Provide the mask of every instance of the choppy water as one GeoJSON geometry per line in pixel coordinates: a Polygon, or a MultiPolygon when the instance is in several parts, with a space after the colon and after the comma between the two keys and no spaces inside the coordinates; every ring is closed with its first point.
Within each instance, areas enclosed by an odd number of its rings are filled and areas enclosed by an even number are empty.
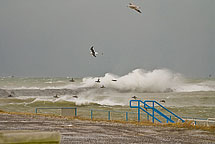
{"type": "Polygon", "coordinates": [[[177,74],[165,69],[160,69],[152,71],[148,71],[137,69],[126,75],[120,76],[108,73],[102,77],[75,78],[73,83],[70,78],[29,78],[7,77],[0,77],[0,109],[7,111],[17,111],[34,112],[36,107],[78,107],[79,111],[79,114],[85,115],[89,115],[89,110],[92,109],[115,110],[124,111],[130,111],[129,106],[129,102],[132,98],[131,97],[135,95],[138,99],[145,100],[165,100],[164,106],[181,116],[185,116],[203,118],[215,117],[215,79],[187,79],[178,74],[177,74]],[[53,97],[56,95],[60,96],[57,98],[53,97]],[[99,78],[100,83],[96,82],[99,78]],[[12,97],[8,97],[11,93],[12,97]]]}

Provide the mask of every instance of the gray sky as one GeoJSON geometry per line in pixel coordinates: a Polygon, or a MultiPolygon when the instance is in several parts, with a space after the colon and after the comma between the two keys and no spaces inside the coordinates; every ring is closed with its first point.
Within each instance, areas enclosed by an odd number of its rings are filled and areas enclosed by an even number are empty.
{"type": "Polygon", "coordinates": [[[102,76],[107,72],[113,73],[119,75],[123,75],[137,68],[142,68],[148,70],[152,70],[155,68],[166,68],[189,77],[206,77],[210,74],[215,75],[215,0],[89,0],[0,0],[0,76],[14,75],[17,76],[70,76],[74,77],[97,76],[102,76]],[[126,7],[129,2],[135,3],[141,7],[143,14],[140,14],[126,7]],[[90,55],[89,48],[93,45],[98,53],[105,53],[95,58],[90,55]]]}

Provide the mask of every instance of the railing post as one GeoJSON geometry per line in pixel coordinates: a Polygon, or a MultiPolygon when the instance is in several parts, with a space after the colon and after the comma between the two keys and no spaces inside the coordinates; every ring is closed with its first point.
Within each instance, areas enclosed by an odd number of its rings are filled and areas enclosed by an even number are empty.
{"type": "Polygon", "coordinates": [[[150,120],[149,116],[153,117],[152,118],[152,121],[154,124],[155,120],[156,120],[160,122],[161,123],[163,122],[161,121],[157,118],[156,117],[155,113],[157,113],[164,118],[165,118],[167,123],[170,122],[174,123],[173,118],[172,120],[171,116],[168,116],[156,108],[155,109],[155,105],[160,107],[162,108],[174,116],[179,119],[183,122],[184,122],[184,120],[175,114],[171,111],[166,108],[156,101],[150,100],[146,100],[143,102],[140,100],[130,100],[130,108],[136,108],[137,110],[137,116],[138,122],[139,122],[141,118],[140,115],[140,110],[142,110],[146,113],[147,113],[147,120],[150,120]],[[138,106],[137,104],[133,106],[132,107],[132,102],[138,102],[138,106]],[[140,105],[140,103],[143,103],[144,105],[145,111],[140,105]],[[152,114],[151,111],[147,112],[147,109],[151,109],[152,111],[152,114]],[[149,103],[150,105],[146,104],[149,103]]]}
{"type": "Polygon", "coordinates": [[[108,111],[108,120],[110,120],[110,111],[108,111]]]}
{"type": "Polygon", "coordinates": [[[152,114],[153,116],[152,121],[154,124],[154,100],[153,103],[153,107],[152,111],[153,109],[152,114]]]}
{"type": "Polygon", "coordinates": [[[93,120],[93,110],[91,110],[91,120],[93,120]]]}
{"type": "Polygon", "coordinates": [[[140,101],[138,99],[138,122],[140,122],[140,101]]]}
{"type": "Polygon", "coordinates": [[[126,121],[128,121],[128,112],[126,112],[126,121]]]}
{"type": "Polygon", "coordinates": [[[75,108],[75,118],[77,115],[77,108],[75,108]]]}

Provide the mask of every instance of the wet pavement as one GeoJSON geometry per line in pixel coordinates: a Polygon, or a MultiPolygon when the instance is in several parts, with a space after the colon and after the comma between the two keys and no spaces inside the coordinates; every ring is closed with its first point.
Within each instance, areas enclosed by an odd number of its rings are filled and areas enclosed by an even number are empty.
{"type": "Polygon", "coordinates": [[[21,115],[4,113],[0,113],[0,130],[28,130],[51,131],[55,131],[60,132],[61,136],[61,144],[80,143],[84,144],[89,143],[115,143],[113,144],[122,143],[126,144],[135,143],[156,143],[173,144],[177,143],[190,144],[206,143],[215,144],[215,137],[214,133],[209,132],[200,130],[191,130],[183,128],[166,127],[158,126],[146,126],[130,124],[125,124],[109,122],[101,122],[81,120],[68,120],[60,118],[56,118],[46,117],[38,115],[21,115]]]}

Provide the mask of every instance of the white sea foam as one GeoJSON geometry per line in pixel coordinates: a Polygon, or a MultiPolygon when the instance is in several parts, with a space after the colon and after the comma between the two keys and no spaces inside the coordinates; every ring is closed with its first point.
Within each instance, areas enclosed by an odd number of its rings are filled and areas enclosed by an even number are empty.
{"type": "MultiPolygon", "coordinates": [[[[69,95],[65,95],[63,96],[58,97],[60,98],[46,97],[34,97],[35,99],[29,102],[24,102],[16,103],[14,104],[25,105],[29,105],[34,104],[40,102],[46,104],[46,102],[58,103],[61,102],[72,102],[76,105],[88,105],[92,104],[107,105],[113,106],[115,105],[119,105],[123,106],[127,104],[127,102],[124,102],[120,100],[114,99],[114,97],[105,97],[101,99],[96,99],[99,97],[97,96],[92,95],[90,96],[82,96],[84,95],[77,97],[79,98],[74,98],[73,96],[69,95]]],[[[17,99],[25,99],[28,97],[24,97],[20,98],[20,97],[17,99]]],[[[13,104],[15,103],[10,103],[13,104]]]]}
{"type": "Polygon", "coordinates": [[[176,88],[176,92],[187,92],[202,91],[215,91],[215,82],[213,81],[204,81],[206,82],[194,83],[185,83],[181,85],[176,88]]]}
{"type": "MultiPolygon", "coordinates": [[[[179,74],[175,74],[169,70],[165,69],[160,69],[151,71],[147,71],[142,69],[137,69],[126,75],[122,76],[118,76],[113,74],[108,73],[103,77],[99,77],[100,81],[100,85],[104,85],[105,87],[117,89],[121,91],[127,91],[146,92],[164,92],[169,89],[173,89],[183,83],[183,79],[181,75],[179,74]],[[118,81],[112,81],[113,79],[118,81]]],[[[91,78],[84,78],[83,81],[83,87],[95,87],[99,84],[94,82],[99,78],[95,78],[89,77],[91,78]]]]}
{"type": "Polygon", "coordinates": [[[75,82],[71,83],[66,79],[53,80],[49,78],[45,79],[30,79],[24,78],[28,81],[23,84],[23,80],[17,81],[10,81],[3,82],[0,84],[0,88],[5,89],[34,89],[38,90],[53,89],[65,89],[78,90],[84,88],[99,88],[104,85],[106,91],[109,91],[110,89],[117,90],[120,92],[181,92],[204,91],[215,91],[215,80],[208,80],[204,79],[200,82],[192,81],[194,82],[185,82],[187,81],[181,74],[172,72],[171,70],[165,69],[156,69],[152,71],[148,71],[143,69],[137,69],[125,75],[119,76],[111,73],[107,73],[103,76],[99,77],[87,77],[75,82]],[[94,82],[100,79],[100,83],[94,82]],[[111,81],[116,80],[118,81],[111,81]],[[30,84],[27,83],[30,82],[30,84]]]}

